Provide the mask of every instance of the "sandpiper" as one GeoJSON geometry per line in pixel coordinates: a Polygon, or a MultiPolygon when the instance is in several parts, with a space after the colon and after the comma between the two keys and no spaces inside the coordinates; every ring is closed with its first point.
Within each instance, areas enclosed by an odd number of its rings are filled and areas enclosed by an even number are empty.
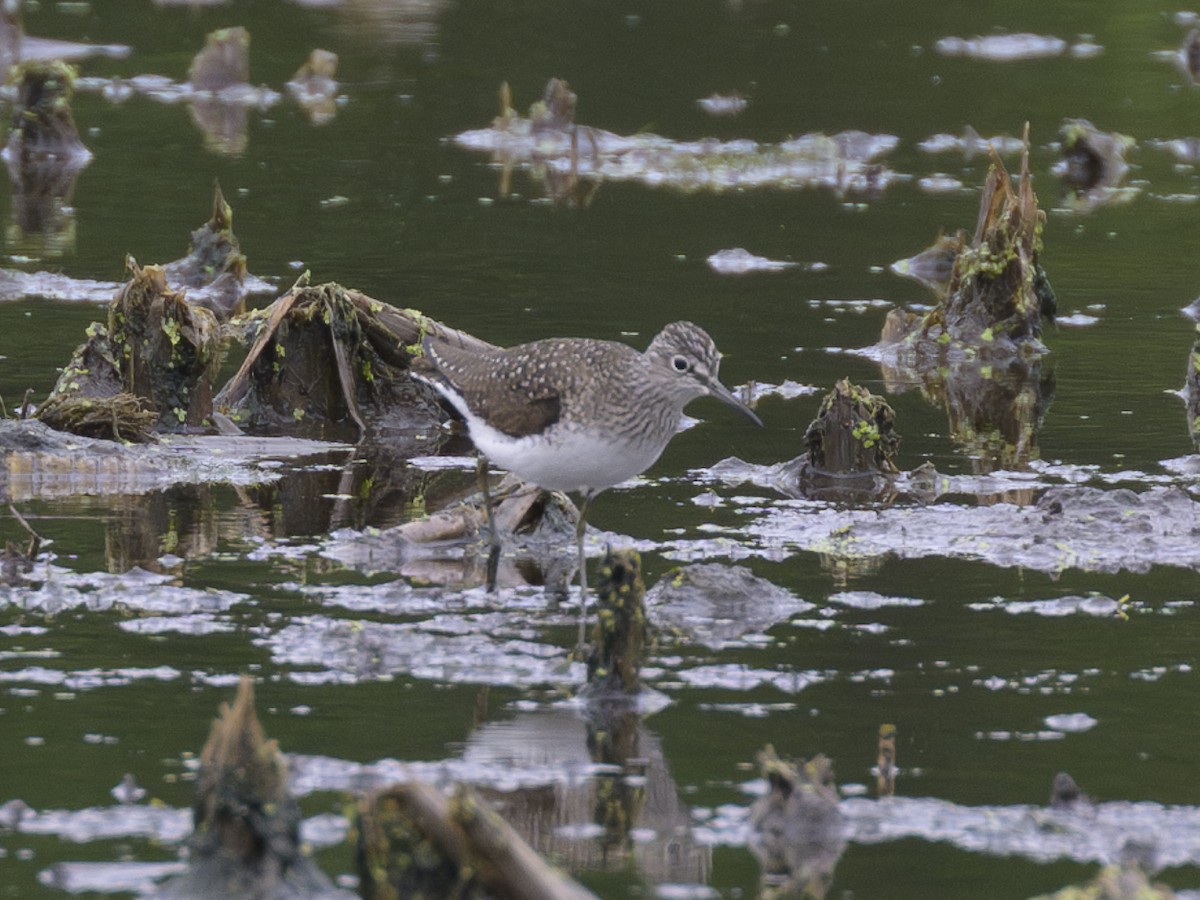
{"type": "Polygon", "coordinates": [[[643,353],[621,342],[581,338],[553,338],[502,349],[480,351],[440,339],[424,341],[426,360],[412,372],[438,390],[462,417],[479,452],[497,466],[543,488],[583,494],[577,529],[582,606],[586,607],[586,578],[583,542],[587,505],[597,493],[643,472],[655,462],[678,429],[684,407],[693,399],[709,395],[731,405],[761,427],[761,420],[717,379],[720,355],[711,337],[695,323],[680,321],[665,325],[643,353]]]}

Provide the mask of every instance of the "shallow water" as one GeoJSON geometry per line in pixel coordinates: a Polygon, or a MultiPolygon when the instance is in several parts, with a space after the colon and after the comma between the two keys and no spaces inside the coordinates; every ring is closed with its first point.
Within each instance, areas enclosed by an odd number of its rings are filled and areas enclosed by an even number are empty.
{"type": "MultiPolygon", "coordinates": [[[[395,524],[442,497],[453,496],[469,473],[365,453],[216,455],[201,485],[138,470],[52,494],[32,483],[9,499],[52,544],[32,583],[0,594],[0,800],[23,802],[0,810],[0,896],[51,897],[87,890],[125,897],[177,858],[197,755],[215,710],[246,670],[258,676],[259,715],[287,752],[320,864],[347,887],[354,861],[343,839],[343,792],[403,777],[473,781],[602,896],[706,896],[701,883],[728,897],[755,891],[759,866],[745,845],[757,750],[832,757],[849,841],[833,875],[833,890],[863,896],[1027,896],[1088,878],[1133,835],[1153,844],[1174,888],[1200,888],[1200,803],[1189,714],[1196,690],[1197,569],[1193,448],[1179,397],[1194,326],[1178,312],[1200,294],[1195,262],[1200,173],[1152,142],[1196,137],[1199,90],[1168,60],[1187,30],[1175,6],[1110,2],[946,7],[897,21],[894,4],[681,3],[635,4],[268,3],[207,8],[112,0],[91,5],[43,3],[25,13],[31,35],[132,47],[129,56],[81,61],[85,76],[162,75],[181,82],[207,31],[238,23],[252,32],[250,82],[278,91],[315,46],[338,52],[341,101],[331,122],[315,127],[291,99],[248,111],[240,156],[212,149],[185,103],[81,93],[74,116],[94,157],[74,189],[74,241],[53,257],[9,230],[3,266],[114,283],[126,252],[147,264],[181,256],[220,179],[252,272],[286,288],[304,269],[504,345],[564,333],[645,343],[665,321],[697,320],[725,351],[724,381],[782,387],[759,403],[762,431],[708,402],[647,475],[592,505],[593,553],[607,541],[640,547],[650,585],[680,561],[738,563],[775,586],[763,618],[729,616],[651,651],[645,721],[626,723],[624,752],[601,760],[588,753],[589,720],[567,700],[583,671],[567,663],[577,609],[527,580],[530,568],[514,561],[496,596],[472,587],[479,560],[345,556],[361,529],[395,524]],[[1034,187],[1048,216],[1043,261],[1068,324],[1047,333],[1056,384],[1031,472],[981,474],[949,435],[946,413],[913,390],[893,394],[905,470],[929,460],[942,476],[932,500],[872,512],[792,499],[771,482],[771,467],[797,456],[821,394],[843,375],[882,393],[880,366],[854,351],[876,342],[888,307],[931,302],[924,289],[887,271],[946,231],[973,229],[988,157],[974,145],[936,152],[918,145],[937,135],[1016,135],[1030,122],[1034,187]],[[503,80],[522,113],[555,75],[579,93],[577,121],[618,134],[653,133],[680,145],[708,138],[774,147],[804,134],[853,130],[899,138],[882,162],[895,177],[881,192],[840,193],[820,185],[684,192],[634,178],[604,182],[581,210],[548,203],[540,173],[520,166],[508,175],[450,138],[491,124],[503,80]],[[1133,137],[1126,203],[1072,210],[1052,172],[1062,118],[1081,117],[1133,137]],[[1005,31],[1059,39],[1062,52],[1006,61],[937,52],[1005,31]],[[646,788],[628,844],[595,825],[596,795],[646,788]],[[1042,808],[1061,769],[1100,802],[1084,826],[1042,808]],[[881,723],[898,726],[896,800],[874,801],[876,738],[881,723]],[[739,116],[710,117],[696,101],[737,92],[749,101],[739,116]],[[1048,491],[1079,491],[1055,509],[998,502],[1048,491]],[[131,807],[109,794],[128,772],[148,794],[131,807]],[[1086,504],[1119,488],[1146,494],[1118,510],[1086,504]],[[746,259],[797,264],[740,272],[746,259]]],[[[29,388],[41,400],[99,306],[23,298],[0,304],[0,394],[11,411],[29,388]]],[[[11,517],[3,537],[25,540],[11,517]]]]}

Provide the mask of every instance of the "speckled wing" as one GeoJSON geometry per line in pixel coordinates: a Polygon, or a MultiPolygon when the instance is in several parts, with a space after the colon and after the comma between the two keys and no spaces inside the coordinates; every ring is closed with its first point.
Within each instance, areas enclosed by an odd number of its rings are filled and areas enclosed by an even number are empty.
{"type": "Polygon", "coordinates": [[[480,352],[429,341],[425,346],[426,356],[434,371],[424,370],[419,373],[436,386],[449,389],[460,396],[467,409],[493,428],[512,437],[521,437],[540,433],[560,420],[561,398],[558,391],[544,384],[534,386],[524,374],[524,368],[504,351],[480,352]]]}

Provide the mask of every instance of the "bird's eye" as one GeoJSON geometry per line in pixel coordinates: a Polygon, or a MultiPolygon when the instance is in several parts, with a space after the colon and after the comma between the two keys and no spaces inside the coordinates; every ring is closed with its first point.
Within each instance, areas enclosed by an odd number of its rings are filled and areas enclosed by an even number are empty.
{"type": "Polygon", "coordinates": [[[672,359],[671,363],[675,371],[682,373],[688,371],[690,367],[690,364],[687,358],[681,355],[675,355],[672,359]]]}

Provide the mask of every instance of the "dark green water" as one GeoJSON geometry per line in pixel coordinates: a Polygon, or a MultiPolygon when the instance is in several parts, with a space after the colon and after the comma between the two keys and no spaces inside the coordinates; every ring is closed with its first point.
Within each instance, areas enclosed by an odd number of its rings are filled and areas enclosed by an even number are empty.
{"type": "MultiPolygon", "coordinates": [[[[704,324],[723,349],[726,383],[799,381],[825,390],[842,375],[882,392],[878,366],[828,349],[865,347],[877,340],[886,307],[840,308],[829,300],[928,303],[924,290],[885,271],[944,231],[974,227],[987,157],[920,153],[915,144],[936,132],[1017,133],[1030,122],[1035,190],[1048,213],[1043,260],[1064,314],[1088,311],[1098,323],[1048,332],[1058,387],[1039,439],[1042,459],[1111,474],[1163,475],[1160,461],[1192,453],[1182,402],[1166,393],[1182,386],[1193,327],[1178,311],[1197,296],[1198,174],[1146,142],[1200,134],[1200,90],[1152,52],[1177,49],[1184,33],[1170,4],[1103,2],[968,4],[823,3],[349,3],[317,10],[278,0],[208,9],[162,8],[145,0],[104,0],[70,15],[48,1],[25,14],[32,35],[132,46],[130,57],[83,62],[84,75],[164,74],[182,80],[207,31],[238,23],[252,32],[251,82],[279,89],[314,46],[337,52],[343,104],[332,122],[315,128],[291,100],[249,115],[247,148],[234,158],[207,149],[186,108],[137,97],[116,106],[91,93],[77,97],[74,117],[95,158],[76,185],[74,249],[59,258],[4,265],[117,281],[127,252],[146,264],[181,256],[219,178],[252,272],[288,284],[306,267],[316,282],[337,281],[504,345],[563,333],[644,342],[665,322],[685,317],[704,324]],[[579,93],[578,121],[616,132],[779,142],[807,132],[857,129],[900,137],[886,164],[910,177],[875,197],[839,197],[823,189],[683,193],[631,183],[604,183],[586,210],[553,207],[526,172],[513,173],[514,197],[498,197],[499,171],[446,139],[492,121],[502,80],[523,111],[557,75],[579,93]],[[1128,181],[1142,189],[1132,201],[1083,215],[1063,212],[1052,143],[1068,115],[1136,137],[1128,181]],[[1004,63],[938,56],[935,41],[999,30],[1093,39],[1102,54],[1004,63]],[[736,277],[715,275],[704,259],[726,247],[824,267],[736,277]],[[693,101],[737,89],[752,99],[739,119],[709,119],[693,101]],[[961,179],[967,190],[929,195],[916,180],[939,171],[961,179]]],[[[766,742],[789,754],[829,754],[840,781],[870,784],[878,725],[898,724],[899,794],[967,805],[1044,803],[1054,772],[1065,769],[1100,798],[1198,805],[1193,716],[1199,583],[1193,568],[1156,566],[1134,575],[1068,567],[1054,575],[962,559],[889,557],[843,584],[817,552],[750,559],[753,572],[817,605],[844,588],[925,601],[921,606],[844,611],[830,630],[776,624],[766,646],[681,651],[689,662],[826,676],[807,690],[658,685],[675,702],[647,720],[683,802],[703,808],[747,803],[742,768],[766,742]],[[1090,593],[1130,597],[1147,612],[1130,620],[972,610],[967,604],[1090,593]],[[989,732],[1038,733],[1046,716],[1075,711],[1099,720],[1093,729],[1052,740],[991,739],[989,732]],[[785,704],[758,717],[737,713],[752,704],[785,704]]],[[[109,788],[128,772],[165,804],[187,808],[192,785],[176,778],[238,672],[256,673],[264,725],[288,752],[363,762],[455,758],[471,738],[478,688],[405,673],[391,681],[303,684],[260,641],[280,620],[319,612],[296,582],[371,580],[298,562],[246,560],[255,532],[244,493],[217,487],[156,497],[152,515],[135,501],[89,498],[24,504],[67,568],[86,573],[109,569],[114,547],[169,520],[208,523],[207,539],[185,542],[182,585],[244,593],[227,633],[140,635],[117,627],[131,612],[71,610],[54,617],[0,608],[0,625],[45,626],[45,633],[0,634],[0,672],[174,668],[175,676],[76,689],[10,674],[0,686],[0,802],[18,797],[38,811],[110,805],[109,788]]],[[[736,509],[705,510],[687,473],[729,455],[765,465],[796,457],[818,399],[764,400],[761,432],[712,403],[690,410],[708,421],[677,438],[640,488],[603,495],[591,512],[597,527],[648,542],[744,521],[736,509]]],[[[849,846],[834,876],[833,891],[862,896],[1028,896],[1090,875],[1091,866],[971,853],[944,843],[911,839],[849,846]]],[[[44,397],[97,307],[22,301],[0,306],[0,395],[11,408],[28,388],[44,397]]],[[[174,850],[136,837],[88,842],[0,831],[0,895],[61,896],[39,885],[38,873],[59,862],[174,859],[174,850]]],[[[912,392],[894,395],[905,469],[930,459],[942,473],[969,473],[972,465],[948,437],[945,413],[912,392]]],[[[759,868],[744,847],[716,847],[707,879],[727,897],[754,892],[759,868]]],[[[489,718],[503,723],[548,692],[496,685],[488,698],[489,718]]],[[[648,891],[634,866],[582,874],[605,897],[648,891]]],[[[318,855],[331,876],[352,871],[350,851],[337,846],[318,855]]],[[[324,791],[305,797],[305,814],[341,812],[340,796],[324,791]]],[[[1184,867],[1167,873],[1173,887],[1196,887],[1200,872],[1184,867]]],[[[653,551],[644,560],[651,582],[674,563],[653,551]]],[[[569,628],[538,637],[568,647],[569,628]]]]}

